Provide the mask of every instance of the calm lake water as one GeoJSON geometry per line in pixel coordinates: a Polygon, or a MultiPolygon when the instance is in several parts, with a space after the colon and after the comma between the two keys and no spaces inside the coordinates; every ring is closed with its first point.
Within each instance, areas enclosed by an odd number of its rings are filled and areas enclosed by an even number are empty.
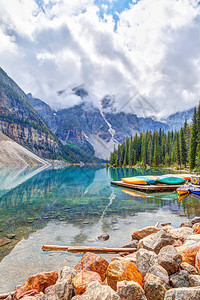
{"type": "Polygon", "coordinates": [[[82,255],[78,254],[70,254],[66,252],[42,252],[41,248],[43,244],[72,245],[81,245],[119,247],[130,242],[132,232],[145,226],[155,225],[157,221],[164,222],[170,222],[175,226],[179,226],[184,221],[200,213],[200,200],[189,196],[179,203],[175,193],[145,194],[139,193],[123,188],[115,187],[110,185],[110,180],[118,180],[122,177],[150,174],[154,175],[168,173],[167,170],[122,169],[116,168],[107,169],[101,166],[89,167],[72,166],[62,169],[14,168],[10,169],[6,168],[0,169],[0,239],[9,234],[16,235],[9,244],[0,248],[0,293],[12,291],[16,285],[21,284],[31,275],[42,271],[57,270],[66,265],[74,267],[82,255]],[[97,239],[98,236],[105,232],[109,233],[110,239],[104,242],[97,239]]]}

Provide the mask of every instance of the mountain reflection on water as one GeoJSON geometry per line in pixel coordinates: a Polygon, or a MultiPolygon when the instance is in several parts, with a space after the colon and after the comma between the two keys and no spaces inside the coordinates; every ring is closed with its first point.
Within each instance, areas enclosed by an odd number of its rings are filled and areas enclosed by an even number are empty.
{"type": "Polygon", "coordinates": [[[146,194],[133,191],[109,185],[111,180],[118,180],[122,177],[150,174],[154,175],[170,172],[166,170],[127,169],[113,168],[107,169],[102,166],[71,166],[61,169],[48,169],[42,170],[34,169],[12,170],[0,169],[0,239],[11,233],[16,235],[9,244],[0,248],[0,288],[0,292],[5,292],[13,289],[16,284],[22,283],[31,274],[46,270],[57,269],[67,264],[73,266],[81,255],[73,255],[66,253],[42,253],[41,248],[42,244],[109,246],[119,246],[130,241],[131,232],[145,226],[152,225],[159,221],[163,222],[168,221],[177,226],[188,218],[200,213],[200,200],[189,196],[181,202],[178,201],[175,193],[146,194]],[[98,241],[97,236],[105,232],[110,233],[110,239],[105,242],[98,241]]]}

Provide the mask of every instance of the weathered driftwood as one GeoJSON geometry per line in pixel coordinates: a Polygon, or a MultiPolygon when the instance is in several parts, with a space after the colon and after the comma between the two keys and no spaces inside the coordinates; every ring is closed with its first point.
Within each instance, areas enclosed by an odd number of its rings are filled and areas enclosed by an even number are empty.
{"type": "Polygon", "coordinates": [[[157,222],[155,226],[157,228],[159,226],[160,222],[157,222]]]}
{"type": "Polygon", "coordinates": [[[97,247],[78,246],[66,246],[48,245],[43,245],[42,248],[43,251],[67,251],[73,253],[83,253],[87,252],[100,253],[113,253],[128,252],[132,253],[137,251],[137,249],[135,248],[115,248],[97,247]]]}
{"type": "Polygon", "coordinates": [[[13,295],[15,293],[13,292],[9,292],[11,293],[0,294],[0,299],[6,299],[9,295],[13,295]]]}

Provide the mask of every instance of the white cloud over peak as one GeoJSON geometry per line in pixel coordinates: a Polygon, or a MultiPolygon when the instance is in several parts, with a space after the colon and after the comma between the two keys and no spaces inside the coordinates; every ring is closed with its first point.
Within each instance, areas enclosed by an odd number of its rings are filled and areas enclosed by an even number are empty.
{"type": "MultiPolygon", "coordinates": [[[[24,90],[45,101],[55,108],[66,107],[80,103],[81,99],[66,93],[61,96],[56,92],[65,89],[71,85],[84,84],[92,96],[95,106],[105,94],[116,95],[118,109],[124,109],[142,114],[143,110],[137,108],[139,101],[143,101],[143,106],[156,107],[148,112],[151,114],[155,114],[159,117],[181,110],[187,109],[197,104],[199,100],[200,90],[200,10],[197,1],[183,0],[141,0],[136,4],[131,3],[129,8],[118,14],[119,19],[117,26],[112,14],[108,14],[108,1],[104,4],[104,17],[100,17],[100,7],[92,0],[40,0],[40,6],[33,0],[0,0],[0,64],[4,69],[24,90]],[[143,95],[146,100],[140,97],[138,102],[136,95],[143,95]],[[124,106],[128,99],[132,99],[129,104],[124,106]]],[[[109,5],[116,5],[117,1],[111,2],[109,5]]]]}

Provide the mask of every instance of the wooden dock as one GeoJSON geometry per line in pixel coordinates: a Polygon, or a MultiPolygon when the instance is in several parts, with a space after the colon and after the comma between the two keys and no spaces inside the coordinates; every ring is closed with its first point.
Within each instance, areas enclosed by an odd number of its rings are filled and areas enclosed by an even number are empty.
{"type": "Polygon", "coordinates": [[[138,185],[126,183],[122,181],[111,181],[111,184],[136,190],[138,190],[146,192],[171,192],[176,190],[176,189],[181,187],[183,185],[166,185],[162,184],[148,185],[138,185]]]}

